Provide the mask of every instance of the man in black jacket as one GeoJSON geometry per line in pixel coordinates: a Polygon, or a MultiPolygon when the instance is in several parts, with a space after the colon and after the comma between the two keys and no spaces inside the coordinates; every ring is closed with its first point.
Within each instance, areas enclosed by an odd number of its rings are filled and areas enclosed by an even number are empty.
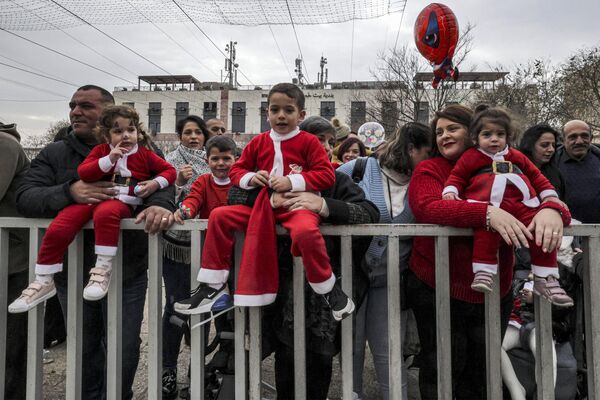
{"type": "MultiPolygon", "coordinates": [[[[84,183],[77,175],[77,168],[97,143],[93,130],[102,111],[106,106],[114,104],[113,96],[103,88],[87,84],[76,91],[69,104],[71,129],[65,139],[47,145],[32,162],[30,169],[17,193],[17,208],[25,217],[52,218],[66,206],[74,203],[94,204],[112,197],[116,192],[111,182],[84,183]]],[[[140,331],[143,315],[147,283],[147,236],[142,231],[125,231],[123,235],[123,242],[122,343],[122,378],[123,398],[133,398],[132,387],[139,359],[140,331]]],[[[82,397],[86,399],[105,399],[106,379],[106,319],[107,299],[98,301],[90,302],[83,300],[83,344],[82,397]]],[[[170,187],[155,193],[144,201],[147,208],[137,209],[136,224],[145,221],[145,231],[152,234],[168,227],[172,222],[174,190],[170,187]]],[[[78,268],[84,267],[84,280],[87,280],[88,271],[95,263],[93,231],[85,230],[84,235],[84,266],[71,266],[78,268]]],[[[55,275],[55,283],[66,322],[67,298],[67,264],[65,270],[55,275]]]]}

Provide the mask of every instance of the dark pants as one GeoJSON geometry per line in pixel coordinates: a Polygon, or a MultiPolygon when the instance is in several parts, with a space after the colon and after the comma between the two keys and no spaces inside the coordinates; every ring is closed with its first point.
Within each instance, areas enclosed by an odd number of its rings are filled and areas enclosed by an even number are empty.
{"type": "Polygon", "coordinates": [[[171,315],[178,315],[181,319],[186,317],[175,313],[173,307],[174,303],[181,300],[186,299],[190,296],[190,285],[191,269],[189,264],[179,263],[164,257],[163,260],[163,277],[165,286],[166,300],[163,316],[162,330],[163,340],[163,360],[163,368],[176,368],[183,332],[181,328],[169,322],[171,315]]]}
{"type": "MultiPolygon", "coordinates": [[[[486,399],[486,382],[485,319],[484,304],[477,304],[451,299],[451,343],[453,394],[456,399],[486,399]]],[[[419,356],[419,384],[422,399],[437,399],[437,375],[435,291],[417,278],[413,273],[409,272],[407,276],[407,292],[409,301],[415,316],[419,335],[421,350],[419,356]]],[[[512,307],[512,293],[501,299],[501,334],[503,338],[505,332],[512,307]]]]}
{"type": "MultiPolygon", "coordinates": [[[[20,400],[26,398],[27,358],[27,323],[28,313],[23,313],[15,314],[7,313],[7,320],[6,357],[6,374],[4,399],[9,400],[20,400]]],[[[28,270],[18,273],[9,275],[8,280],[8,305],[20,295],[22,290],[29,284],[28,270]]]]}
{"type": "MultiPolygon", "coordinates": [[[[315,400],[326,399],[331,381],[333,356],[318,354],[307,350],[306,355],[306,371],[307,399],[315,400]]],[[[275,375],[277,394],[277,398],[284,400],[294,399],[294,349],[280,342],[275,351],[275,375]]]]}
{"type": "MultiPolygon", "coordinates": [[[[83,301],[83,334],[82,399],[106,399],[106,391],[107,298],[97,301],[83,301]]],[[[132,387],[138,364],[141,344],[140,333],[143,316],[148,279],[146,271],[135,277],[123,282],[122,301],[122,340],[121,344],[122,352],[122,399],[129,399],[133,397],[132,387]]],[[[61,304],[65,321],[67,321],[67,297],[66,274],[56,274],[55,279],[59,300],[61,304]]],[[[89,276],[84,276],[86,282],[89,276]]]]}

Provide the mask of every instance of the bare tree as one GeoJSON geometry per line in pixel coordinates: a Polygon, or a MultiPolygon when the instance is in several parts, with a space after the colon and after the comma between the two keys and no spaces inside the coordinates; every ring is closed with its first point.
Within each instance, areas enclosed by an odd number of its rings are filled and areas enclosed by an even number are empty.
{"type": "MultiPolygon", "coordinates": [[[[469,97],[472,90],[459,88],[454,82],[442,81],[436,90],[431,89],[428,84],[414,79],[418,72],[431,71],[431,67],[413,46],[405,45],[382,53],[378,56],[379,62],[371,73],[378,83],[378,91],[368,100],[367,114],[370,118],[379,121],[385,126],[397,126],[408,121],[417,121],[419,116],[419,106],[427,103],[429,111],[436,111],[443,108],[449,102],[463,102],[469,97]]],[[[472,51],[474,25],[469,23],[461,32],[453,60],[458,68],[472,51]]]]}
{"type": "Polygon", "coordinates": [[[70,121],[64,119],[50,124],[50,125],[46,132],[41,135],[29,136],[23,139],[22,143],[24,147],[31,148],[39,148],[43,147],[49,143],[54,141],[62,130],[67,129],[70,125],[70,121]]]}

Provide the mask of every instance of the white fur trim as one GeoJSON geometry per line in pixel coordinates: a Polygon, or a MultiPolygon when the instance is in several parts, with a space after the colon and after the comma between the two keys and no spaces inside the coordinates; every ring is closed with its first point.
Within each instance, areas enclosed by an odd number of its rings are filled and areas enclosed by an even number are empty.
{"type": "Polygon", "coordinates": [[[442,193],[442,195],[444,195],[448,193],[453,193],[457,195],[458,195],[458,190],[456,186],[451,185],[446,187],[445,187],[442,193]]]}
{"type": "Polygon", "coordinates": [[[497,274],[498,264],[493,264],[477,263],[473,262],[472,265],[473,271],[474,273],[479,272],[487,272],[493,274],[497,274]]]}
{"type": "Polygon", "coordinates": [[[45,275],[52,274],[63,271],[63,265],[64,264],[60,263],[49,265],[37,264],[36,262],[35,268],[35,272],[36,274],[45,275]]]}
{"type": "Polygon", "coordinates": [[[536,276],[546,278],[549,276],[552,276],[558,279],[559,277],[559,271],[557,267],[555,267],[541,266],[532,264],[531,267],[532,267],[532,271],[536,276]]]}
{"type": "Polygon", "coordinates": [[[116,198],[124,203],[135,206],[143,204],[143,199],[135,196],[129,196],[131,195],[121,193],[121,194],[117,195],[116,198]]]}
{"type": "Polygon", "coordinates": [[[274,149],[275,153],[274,157],[273,166],[270,172],[270,176],[283,176],[284,172],[283,156],[281,150],[281,141],[273,141],[274,149]]]}
{"type": "Polygon", "coordinates": [[[136,144],[132,149],[116,162],[115,172],[123,177],[131,177],[132,175],[131,171],[128,169],[127,164],[128,157],[138,152],[138,145],[136,144]]]}
{"type": "Polygon", "coordinates": [[[223,186],[229,185],[231,182],[230,178],[228,177],[224,179],[220,179],[211,174],[213,181],[216,185],[223,186]]]}
{"type": "Polygon", "coordinates": [[[161,189],[165,188],[169,186],[169,183],[167,179],[161,176],[157,176],[152,180],[156,181],[159,185],[161,189]]]}
{"type": "Polygon", "coordinates": [[[544,190],[539,194],[539,198],[543,200],[546,198],[551,197],[559,197],[556,191],[554,190],[544,190]]]}
{"type": "Polygon", "coordinates": [[[223,284],[227,282],[229,274],[229,270],[227,269],[215,270],[217,269],[209,269],[201,267],[198,273],[197,281],[210,284],[223,284]]]}
{"type": "Polygon", "coordinates": [[[117,251],[117,247],[115,246],[107,246],[95,245],[95,254],[99,255],[108,256],[116,256],[117,251]]]}
{"type": "Polygon", "coordinates": [[[292,187],[291,191],[294,192],[301,192],[306,190],[306,183],[304,177],[300,174],[291,174],[287,176],[289,179],[292,185],[292,187]]]}
{"type": "Polygon", "coordinates": [[[490,202],[494,207],[499,207],[504,195],[505,190],[507,181],[504,175],[494,175],[494,179],[490,195],[490,202]]]}
{"type": "Polygon", "coordinates": [[[528,207],[533,208],[538,207],[540,203],[538,197],[531,197],[529,189],[522,177],[513,173],[507,173],[505,174],[500,174],[494,175],[494,180],[491,191],[490,202],[493,206],[499,207],[503,200],[507,182],[509,181],[517,187],[523,196],[522,202],[528,207]]]}
{"type": "Polygon", "coordinates": [[[250,295],[242,295],[234,294],[234,306],[263,306],[271,304],[275,301],[277,294],[275,293],[266,293],[268,294],[250,295]]]}
{"type": "Polygon", "coordinates": [[[309,284],[312,288],[317,294],[324,294],[329,293],[332,289],[335,283],[336,279],[334,274],[332,273],[330,277],[324,281],[319,283],[317,283],[309,282],[309,284]]]}
{"type": "Polygon", "coordinates": [[[251,180],[256,174],[255,172],[249,172],[244,175],[243,175],[239,183],[239,187],[243,189],[248,190],[254,189],[254,187],[249,185],[249,184],[251,180]]]}
{"type": "Polygon", "coordinates": [[[107,172],[114,166],[114,163],[111,162],[109,155],[108,155],[99,159],[98,162],[99,167],[102,171],[106,173],[107,172]]]}

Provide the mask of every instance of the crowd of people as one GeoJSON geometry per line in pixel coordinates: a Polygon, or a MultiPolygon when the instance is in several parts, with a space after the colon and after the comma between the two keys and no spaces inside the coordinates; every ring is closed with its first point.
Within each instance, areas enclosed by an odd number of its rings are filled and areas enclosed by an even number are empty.
{"type": "MultiPolygon", "coordinates": [[[[600,211],[594,206],[600,197],[600,150],[591,144],[592,130],[583,120],[568,121],[560,133],[545,123],[529,127],[515,147],[517,133],[509,113],[499,108],[450,105],[435,113],[430,125],[408,122],[375,145],[337,120],[332,122],[318,116],[305,116],[303,92],[293,84],[277,84],[268,95],[267,117],[272,129],[254,138],[239,154],[222,121],[190,115],[177,122],[178,147],[165,156],[152,142],[134,109],[116,105],[110,92],[89,84],[76,90],[69,104],[71,128],[65,136],[48,145],[29,163],[20,145],[16,125],[0,125],[0,148],[6,156],[0,159],[0,215],[52,219],[36,260],[35,279],[28,284],[28,230],[10,229],[8,300],[7,371],[4,399],[25,398],[27,312],[56,294],[67,319],[67,269],[84,267],[82,398],[102,399],[106,390],[106,297],[119,238],[119,220],[132,217],[146,229],[123,232],[122,398],[133,398],[132,386],[140,357],[140,335],[147,285],[147,233],[163,235],[163,275],[166,300],[163,317],[163,398],[177,397],[178,361],[184,330],[172,320],[202,313],[221,313],[237,306],[263,306],[263,357],[274,353],[277,396],[281,399],[294,398],[293,296],[292,283],[293,257],[302,256],[305,270],[307,398],[326,400],[332,378],[334,357],[340,352],[340,320],[354,314],[353,389],[356,400],[364,397],[363,378],[366,348],[371,351],[381,398],[388,399],[389,372],[387,268],[400,269],[403,339],[410,313],[414,314],[419,338],[419,391],[422,399],[437,399],[435,252],[433,237],[401,238],[399,260],[388,266],[388,236],[353,237],[351,297],[341,289],[340,238],[321,236],[319,224],[426,223],[474,229],[475,237],[451,237],[449,246],[452,374],[453,396],[459,399],[480,399],[486,396],[484,293],[492,291],[494,275],[499,277],[503,346],[502,373],[511,398],[524,400],[531,390],[509,356],[513,348],[535,349],[531,307],[532,292],[545,298],[555,306],[555,342],[569,343],[577,366],[565,379],[560,372],[561,355],[555,355],[555,381],[567,379],[560,389],[573,388],[563,398],[576,398],[578,370],[584,370],[581,293],[582,262],[579,242],[563,238],[563,227],[575,220],[585,223],[600,223],[600,211]],[[168,229],[191,218],[209,219],[196,288],[190,287],[191,259],[190,232],[168,229]],[[84,266],[62,265],[66,248],[87,221],[94,219],[94,231],[84,230],[84,266]],[[247,233],[236,286],[230,272],[235,231],[247,233]],[[288,230],[290,236],[276,237],[276,222],[288,230]],[[525,270],[525,275],[513,274],[515,268],[525,270]]],[[[231,323],[226,314],[214,320],[218,330],[231,323]]],[[[407,398],[407,362],[402,367],[403,395],[407,398]]]]}

